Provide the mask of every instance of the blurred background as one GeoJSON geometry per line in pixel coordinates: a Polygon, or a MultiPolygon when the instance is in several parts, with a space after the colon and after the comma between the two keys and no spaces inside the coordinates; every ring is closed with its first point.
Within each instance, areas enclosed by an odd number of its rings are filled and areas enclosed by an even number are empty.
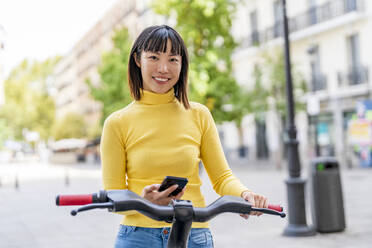
{"type": "MultiPolygon", "coordinates": [[[[279,1],[111,1],[99,2],[87,6],[85,1],[60,3],[40,0],[32,3],[18,0],[1,2],[0,37],[0,133],[1,161],[16,161],[25,156],[38,156],[41,160],[68,163],[90,161],[99,162],[98,147],[103,120],[112,112],[125,106],[131,101],[126,80],[126,66],[128,51],[136,35],[147,26],[165,23],[175,27],[182,35],[187,44],[191,56],[190,83],[190,99],[207,104],[219,126],[221,139],[229,160],[248,161],[267,160],[281,168],[285,159],[284,132],[286,109],[281,9],[279,1]]],[[[344,167],[372,167],[371,152],[372,84],[369,78],[369,69],[371,65],[369,32],[371,24],[369,1],[355,0],[340,0],[328,1],[302,0],[288,2],[288,9],[291,43],[292,66],[297,115],[296,119],[301,156],[304,161],[316,156],[335,156],[344,167]]]]}
{"type": "MultiPolygon", "coordinates": [[[[6,0],[0,2],[0,192],[11,195],[11,188],[21,189],[23,181],[30,186],[36,182],[51,185],[54,179],[60,179],[60,190],[71,190],[70,180],[83,180],[73,190],[86,189],[84,182],[88,179],[93,191],[100,188],[99,170],[100,166],[99,144],[103,121],[111,113],[125,106],[132,101],[127,84],[127,65],[130,47],[137,35],[147,26],[166,23],[179,31],[189,49],[190,61],[189,85],[190,99],[205,104],[211,111],[216,121],[224,150],[230,165],[243,175],[251,169],[255,173],[273,173],[272,178],[282,179],[286,167],[285,126],[286,114],[285,77],[283,47],[283,17],[280,0],[167,0],[45,1],[6,0]]],[[[372,81],[369,74],[372,64],[371,48],[372,38],[372,0],[287,0],[287,11],[290,32],[292,72],[296,111],[296,123],[301,163],[306,174],[311,159],[321,156],[331,156],[336,158],[342,170],[351,173],[350,178],[370,178],[372,165],[372,81]]]]}

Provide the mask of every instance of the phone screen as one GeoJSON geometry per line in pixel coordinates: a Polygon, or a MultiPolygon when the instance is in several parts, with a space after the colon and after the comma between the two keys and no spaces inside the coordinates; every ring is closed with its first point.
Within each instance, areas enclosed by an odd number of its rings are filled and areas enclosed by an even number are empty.
{"type": "Polygon", "coordinates": [[[174,196],[180,193],[186,185],[188,183],[188,179],[187,178],[168,176],[166,176],[161,185],[159,188],[159,192],[163,191],[175,184],[179,185],[177,186],[179,187],[172,192],[171,192],[169,196],[174,196]]]}

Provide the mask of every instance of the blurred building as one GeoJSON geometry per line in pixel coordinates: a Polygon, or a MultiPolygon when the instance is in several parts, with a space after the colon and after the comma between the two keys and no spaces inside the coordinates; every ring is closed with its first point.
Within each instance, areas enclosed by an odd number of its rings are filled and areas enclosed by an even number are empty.
{"type": "MultiPolygon", "coordinates": [[[[287,13],[289,21],[291,48],[291,61],[304,76],[307,82],[308,92],[302,100],[307,103],[307,112],[298,114],[296,118],[301,155],[306,158],[322,155],[336,156],[345,165],[349,160],[350,150],[348,146],[346,131],[348,122],[355,111],[357,102],[372,98],[372,81],[370,77],[370,71],[372,67],[371,47],[372,41],[372,1],[360,0],[287,0],[287,13]]],[[[283,49],[282,10],[280,0],[245,0],[239,8],[232,31],[241,45],[233,57],[235,72],[238,82],[249,87],[253,85],[252,74],[255,65],[260,63],[262,52],[277,49],[283,49]]],[[[244,119],[245,141],[251,158],[275,158],[281,139],[277,134],[280,121],[274,111],[269,111],[260,121],[250,116],[244,119]]],[[[233,145],[237,143],[234,129],[227,126],[221,129],[225,131],[225,143],[233,145]]]]}
{"type": "Polygon", "coordinates": [[[0,25],[0,106],[4,104],[5,102],[4,85],[4,60],[3,55],[5,47],[5,30],[1,24],[0,25]]]}
{"type": "Polygon", "coordinates": [[[91,98],[88,86],[85,82],[89,79],[93,85],[100,85],[100,77],[97,70],[101,60],[102,53],[111,49],[113,47],[111,38],[115,30],[124,26],[128,28],[130,35],[134,39],[143,28],[152,24],[165,22],[163,18],[152,13],[148,6],[149,1],[119,0],[117,2],[82,38],[62,59],[56,67],[54,74],[55,85],[56,119],[62,118],[66,114],[70,112],[81,114],[85,119],[86,123],[93,125],[99,120],[101,107],[100,103],[95,101],[91,98]]]}

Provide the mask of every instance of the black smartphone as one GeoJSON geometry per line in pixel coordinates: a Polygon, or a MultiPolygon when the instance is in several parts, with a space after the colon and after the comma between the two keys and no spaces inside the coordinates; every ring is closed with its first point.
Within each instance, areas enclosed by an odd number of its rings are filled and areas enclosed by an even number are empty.
{"type": "Polygon", "coordinates": [[[181,192],[188,182],[188,180],[187,178],[168,176],[167,175],[161,184],[158,191],[160,192],[165,190],[175,184],[179,185],[177,186],[179,187],[169,194],[169,196],[175,196],[179,193],[181,192]]]}

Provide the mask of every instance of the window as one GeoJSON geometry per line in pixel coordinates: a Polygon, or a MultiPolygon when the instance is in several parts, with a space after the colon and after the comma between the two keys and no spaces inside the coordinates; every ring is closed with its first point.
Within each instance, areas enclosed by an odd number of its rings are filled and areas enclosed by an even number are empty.
{"type": "Polygon", "coordinates": [[[360,57],[360,46],[359,35],[355,34],[348,37],[347,40],[348,52],[347,50],[349,64],[348,69],[348,78],[349,84],[353,85],[354,84],[358,84],[362,83],[366,81],[366,79],[363,67],[361,66],[360,57]]]}
{"type": "Polygon", "coordinates": [[[250,17],[250,21],[251,39],[251,45],[254,45],[259,43],[259,36],[257,20],[257,11],[252,11],[249,16],[250,17]]]}
{"type": "Polygon", "coordinates": [[[274,14],[274,36],[275,38],[281,36],[283,32],[282,29],[283,15],[282,11],[281,2],[278,0],[276,1],[275,1],[273,6],[274,14]]]}
{"type": "Polygon", "coordinates": [[[357,34],[351,35],[353,36],[348,37],[348,54],[350,63],[350,67],[355,67],[359,65],[360,63],[360,54],[359,39],[359,35],[357,34]]]}
{"type": "Polygon", "coordinates": [[[317,23],[317,13],[316,0],[310,0],[306,1],[308,2],[308,11],[309,25],[312,25],[317,23]]]}
{"type": "Polygon", "coordinates": [[[326,80],[324,75],[321,72],[320,57],[319,52],[319,48],[317,45],[313,45],[315,46],[311,46],[308,50],[308,53],[310,56],[311,79],[311,87],[312,91],[316,91],[320,90],[325,89],[326,84],[325,80],[326,80]]]}

